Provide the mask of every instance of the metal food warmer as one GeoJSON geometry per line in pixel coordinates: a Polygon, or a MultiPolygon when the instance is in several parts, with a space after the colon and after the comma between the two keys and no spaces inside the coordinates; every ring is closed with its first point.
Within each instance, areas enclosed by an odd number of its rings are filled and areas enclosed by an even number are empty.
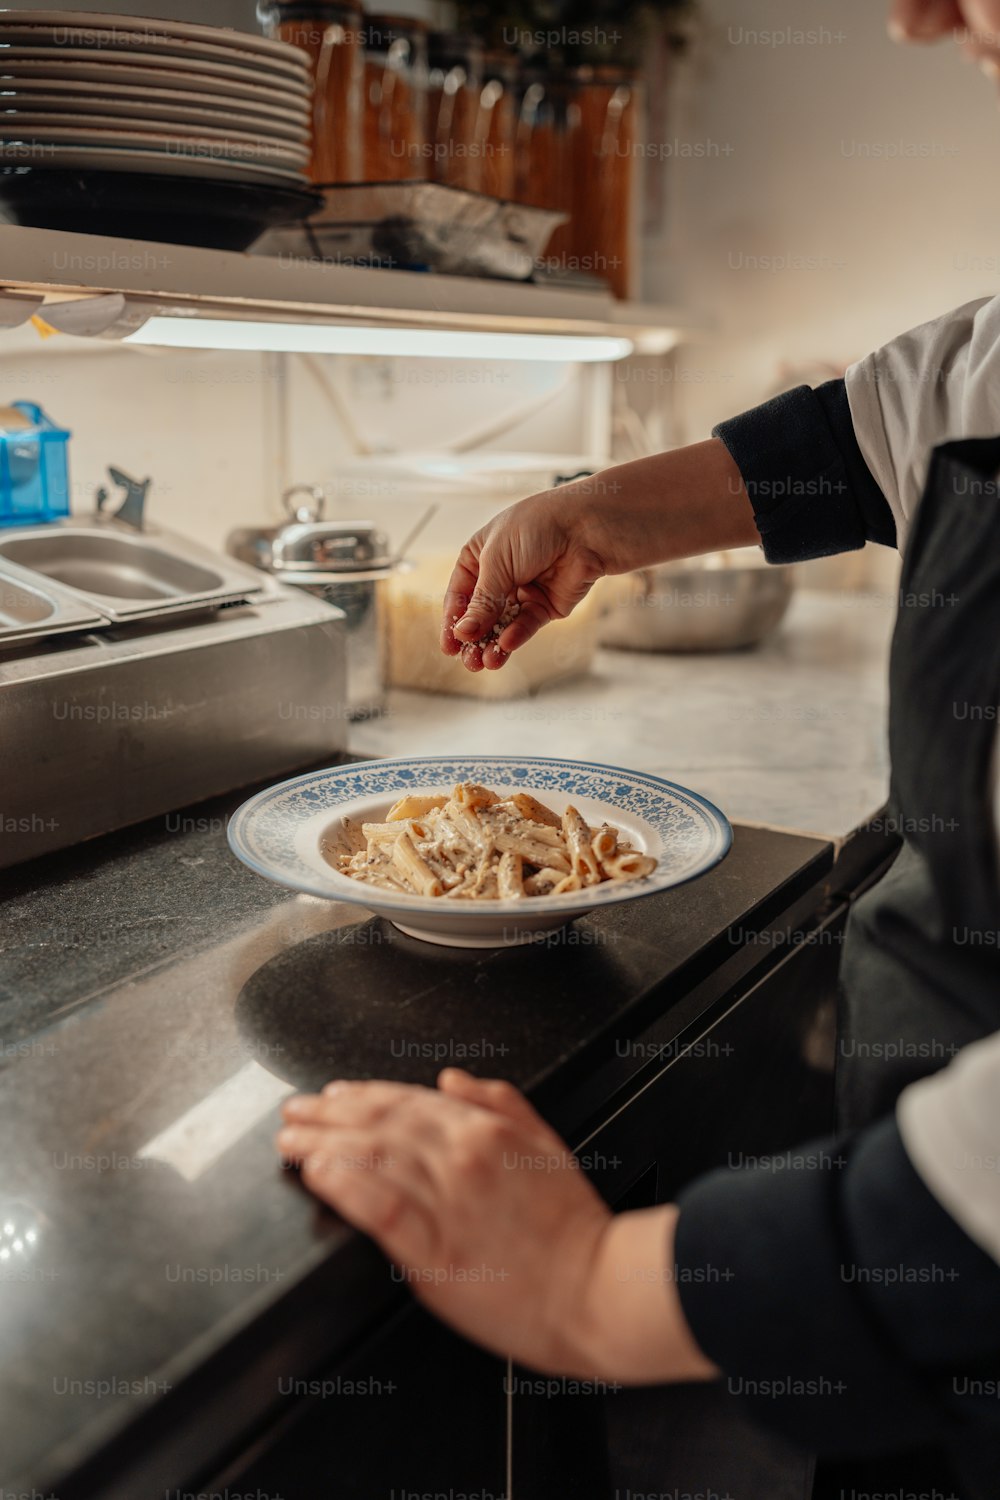
{"type": "Polygon", "coordinates": [[[116,515],[108,515],[102,491],[94,517],[0,529],[0,741],[4,774],[0,794],[0,868],[251,783],[317,763],[344,747],[347,725],[344,620],[337,608],[145,522],[146,488],[113,471],[127,493],[116,515]]]}

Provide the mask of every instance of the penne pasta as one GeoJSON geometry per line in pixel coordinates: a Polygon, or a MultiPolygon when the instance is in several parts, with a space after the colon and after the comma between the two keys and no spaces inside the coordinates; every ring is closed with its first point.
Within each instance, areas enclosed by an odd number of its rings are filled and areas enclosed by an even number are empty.
{"type": "Polygon", "coordinates": [[[459,783],[454,789],[452,800],[472,812],[491,806],[499,800],[496,794],[481,785],[470,783],[459,783]]]}
{"type": "Polygon", "coordinates": [[[569,873],[572,867],[567,856],[558,849],[536,842],[530,837],[522,837],[512,834],[498,834],[495,841],[497,848],[504,852],[516,852],[531,864],[562,869],[563,873],[569,873]]]}
{"type": "Polygon", "coordinates": [[[437,897],[443,894],[443,883],[418,851],[408,831],[404,829],[400,834],[393,847],[392,862],[404,880],[408,882],[418,894],[437,897]]]}
{"type": "Polygon", "coordinates": [[[657,867],[657,861],[651,857],[631,852],[627,852],[606,862],[609,878],[615,880],[631,880],[641,878],[651,873],[657,867]]]}
{"type": "Polygon", "coordinates": [[[490,871],[490,862],[488,854],[484,854],[480,860],[468,887],[470,895],[477,896],[484,892],[490,871]]]}
{"type": "Polygon", "coordinates": [[[374,843],[392,842],[399,838],[404,829],[397,823],[367,823],[362,823],[362,833],[369,845],[374,843]]]}
{"type": "Polygon", "coordinates": [[[641,853],[610,823],[592,830],[577,809],[568,806],[561,818],[530,794],[519,792],[503,797],[476,783],[460,783],[448,794],[409,794],[396,801],[384,822],[359,822],[348,817],[322,841],[323,856],[342,874],[379,889],[437,899],[515,901],[561,895],[611,881],[638,880],[654,871],[658,861],[641,853]]]}
{"type": "Polygon", "coordinates": [[[599,883],[602,878],[601,869],[591,844],[591,832],[585,821],[575,808],[568,806],[563,815],[563,828],[572,872],[580,878],[581,883],[586,885],[599,883]]]}
{"type": "Polygon", "coordinates": [[[595,856],[600,864],[616,855],[618,848],[618,832],[605,823],[592,837],[592,846],[595,856]]]}
{"type": "Polygon", "coordinates": [[[387,821],[392,822],[421,818],[444,806],[448,799],[444,796],[421,796],[412,794],[399,799],[392,807],[387,815],[387,821]]]}
{"type": "Polygon", "coordinates": [[[507,851],[502,854],[497,869],[497,882],[500,899],[520,898],[524,895],[523,864],[521,855],[512,851],[507,851]]]}
{"type": "Polygon", "coordinates": [[[555,828],[542,824],[533,823],[526,826],[526,831],[535,844],[557,849],[565,854],[565,839],[561,828],[555,828]]]}
{"type": "Polygon", "coordinates": [[[475,813],[459,801],[453,799],[446,805],[445,813],[449,821],[474,848],[481,848],[489,838],[488,830],[480,823],[475,813]]]}
{"type": "Polygon", "coordinates": [[[561,820],[558,815],[531,795],[526,793],[517,793],[510,799],[525,820],[549,826],[557,830],[561,829],[561,820]]]}

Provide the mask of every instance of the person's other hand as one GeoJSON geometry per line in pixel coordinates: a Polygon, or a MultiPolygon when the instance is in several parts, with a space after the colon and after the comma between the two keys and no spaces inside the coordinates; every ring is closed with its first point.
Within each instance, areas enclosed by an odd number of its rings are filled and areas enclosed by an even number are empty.
{"type": "Polygon", "coordinates": [[[672,1230],[676,1211],[671,1206],[613,1217],[565,1144],[512,1085],[448,1068],[439,1078],[439,1090],[382,1082],[336,1083],[317,1095],[287,1100],[278,1146],[284,1160],[300,1164],[305,1185],[358,1229],[371,1235],[395,1264],[418,1299],[449,1324],[494,1352],[554,1375],[645,1383],[659,1380],[708,1378],[717,1372],[699,1351],[684,1321],[673,1280],[672,1230]]]}
{"type": "Polygon", "coordinates": [[[966,58],[979,63],[991,77],[1000,79],[1000,0],[893,0],[889,23],[890,34],[898,41],[932,42],[948,36],[954,36],[966,58]]]}
{"type": "Polygon", "coordinates": [[[597,528],[589,524],[586,512],[577,499],[552,491],[529,497],[501,513],[472,537],[462,549],[448,585],[444,603],[441,646],[446,656],[461,654],[464,664],[470,671],[497,670],[546,623],[568,616],[609,568],[597,528]],[[489,645],[477,644],[492,632],[510,600],[520,606],[516,616],[489,645]]]}
{"type": "Polygon", "coordinates": [[[897,41],[927,42],[935,41],[960,29],[965,25],[960,0],[894,0],[890,7],[889,26],[890,35],[897,41]]]}

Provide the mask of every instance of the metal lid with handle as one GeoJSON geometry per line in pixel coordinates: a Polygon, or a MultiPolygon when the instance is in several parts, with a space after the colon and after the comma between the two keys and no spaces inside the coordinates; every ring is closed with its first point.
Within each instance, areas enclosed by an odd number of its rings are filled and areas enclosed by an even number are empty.
{"type": "Polygon", "coordinates": [[[269,572],[279,581],[303,586],[340,583],[376,581],[405,566],[405,552],[435,514],[437,505],[426,510],[396,553],[391,550],[387,535],[369,520],[324,520],[325,494],[318,486],[299,484],[283,492],[282,503],[291,520],[282,527],[244,530],[230,534],[229,549],[269,572]],[[298,496],[308,496],[307,502],[295,504],[298,496]]]}
{"type": "Polygon", "coordinates": [[[295,575],[291,580],[317,582],[324,580],[316,575],[327,575],[338,580],[344,575],[358,582],[360,573],[380,575],[393,569],[396,561],[390,554],[388,538],[369,520],[327,521],[323,519],[325,496],[316,486],[298,485],[286,491],[282,498],[285,509],[293,518],[292,523],[280,529],[272,540],[271,569],[280,578],[295,575]],[[294,497],[301,494],[309,495],[312,505],[293,506],[294,497]]]}

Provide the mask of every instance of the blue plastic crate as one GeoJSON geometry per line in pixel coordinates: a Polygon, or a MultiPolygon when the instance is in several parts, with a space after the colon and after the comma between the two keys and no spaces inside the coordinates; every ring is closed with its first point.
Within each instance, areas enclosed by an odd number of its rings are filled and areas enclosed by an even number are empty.
{"type": "Polygon", "coordinates": [[[25,401],[9,403],[27,418],[32,426],[14,432],[0,433],[0,526],[21,525],[48,522],[69,515],[69,485],[67,446],[70,432],[55,425],[38,405],[25,401]]]}

